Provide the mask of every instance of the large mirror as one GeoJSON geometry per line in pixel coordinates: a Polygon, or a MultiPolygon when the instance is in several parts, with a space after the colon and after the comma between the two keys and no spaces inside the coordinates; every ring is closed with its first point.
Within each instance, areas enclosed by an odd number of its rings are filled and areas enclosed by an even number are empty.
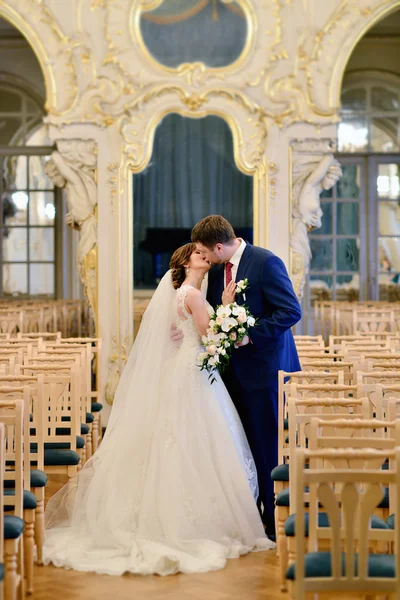
{"type": "Polygon", "coordinates": [[[211,0],[164,0],[155,10],[142,13],[140,19],[140,32],[144,43],[151,56],[161,64],[170,68],[175,68],[185,62],[203,62],[209,67],[224,67],[230,65],[238,59],[245,47],[247,35],[247,24],[245,15],[239,3],[235,1],[211,0]]]}
{"type": "Polygon", "coordinates": [[[133,176],[133,221],[135,302],[140,304],[138,311],[142,312],[143,307],[140,302],[149,298],[160,279],[169,267],[169,262],[174,250],[181,245],[190,241],[191,229],[198,220],[210,214],[221,214],[231,222],[238,235],[253,242],[253,178],[239,171],[234,160],[232,133],[227,123],[220,117],[211,115],[200,119],[193,119],[170,113],[161,121],[155,132],[152,159],[146,170],[133,176]]]}

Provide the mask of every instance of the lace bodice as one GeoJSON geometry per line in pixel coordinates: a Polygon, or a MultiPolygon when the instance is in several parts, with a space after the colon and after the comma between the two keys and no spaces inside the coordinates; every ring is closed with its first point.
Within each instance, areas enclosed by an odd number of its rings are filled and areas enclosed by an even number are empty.
{"type": "Polygon", "coordinates": [[[188,285],[182,285],[177,292],[177,311],[179,320],[184,320],[191,319],[192,315],[186,310],[185,303],[186,298],[187,294],[190,289],[196,289],[192,286],[188,285]]]}
{"type": "MultiPolygon", "coordinates": [[[[187,310],[185,306],[185,299],[190,289],[197,289],[189,285],[183,285],[178,289],[176,301],[177,311],[177,324],[184,332],[184,341],[182,345],[186,346],[186,348],[196,348],[197,351],[201,346],[201,341],[192,315],[187,310]]],[[[207,301],[204,298],[205,307],[207,310],[211,308],[207,301]]]]}

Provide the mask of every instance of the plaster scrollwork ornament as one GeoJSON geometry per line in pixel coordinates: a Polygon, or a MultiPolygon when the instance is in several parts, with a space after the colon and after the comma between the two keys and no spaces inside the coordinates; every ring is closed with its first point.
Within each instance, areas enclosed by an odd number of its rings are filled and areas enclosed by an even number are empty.
{"type": "Polygon", "coordinates": [[[292,231],[290,241],[292,252],[292,277],[294,290],[300,301],[303,296],[304,287],[312,255],[308,233],[313,230],[321,227],[323,214],[320,202],[320,195],[322,191],[331,189],[342,176],[342,170],[340,164],[334,157],[330,144],[323,141],[308,141],[303,144],[303,152],[299,151],[302,146],[302,142],[293,144],[292,189],[292,231]]]}
{"type": "Polygon", "coordinates": [[[45,168],[47,174],[57,187],[65,188],[68,207],[69,211],[66,216],[66,224],[79,231],[79,239],[76,258],[78,271],[82,282],[97,325],[97,309],[98,303],[97,288],[97,185],[95,180],[97,163],[97,146],[92,140],[58,140],[57,146],[45,168]]]}

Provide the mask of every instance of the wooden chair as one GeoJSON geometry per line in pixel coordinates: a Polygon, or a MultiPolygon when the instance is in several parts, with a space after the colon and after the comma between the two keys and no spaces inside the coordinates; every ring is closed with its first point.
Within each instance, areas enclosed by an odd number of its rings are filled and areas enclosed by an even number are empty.
{"type": "MultiPolygon", "coordinates": [[[[68,373],[60,374],[60,369],[52,365],[46,364],[42,365],[26,365],[21,367],[22,374],[31,376],[43,374],[43,404],[44,422],[43,433],[44,455],[44,471],[48,474],[61,474],[73,478],[81,467],[77,444],[84,444],[84,439],[78,436],[80,411],[79,388],[79,375],[75,366],[71,366],[68,373]]],[[[33,419],[39,426],[35,428],[38,433],[41,417],[34,414],[33,419]]]]}
{"type": "Polygon", "coordinates": [[[296,474],[294,465],[292,460],[296,447],[306,447],[309,427],[312,417],[317,417],[329,420],[347,417],[351,418],[370,417],[372,413],[367,399],[322,397],[300,398],[289,396],[287,401],[288,407],[289,440],[288,475],[289,486],[276,495],[276,515],[277,549],[280,559],[281,588],[285,589],[285,571],[287,563],[287,548],[284,527],[286,521],[290,514],[295,512],[294,498],[295,480],[296,474]]]}
{"type": "Polygon", "coordinates": [[[69,338],[65,339],[61,338],[57,343],[47,342],[41,345],[39,351],[47,351],[51,348],[57,349],[65,347],[70,350],[77,349],[84,346],[88,349],[88,354],[90,365],[90,373],[87,383],[89,402],[87,411],[93,415],[93,424],[91,428],[93,451],[96,451],[102,437],[101,414],[103,406],[100,401],[101,379],[100,371],[101,365],[101,356],[102,340],[99,338],[92,338],[86,337],[84,338],[69,338]],[[91,377],[92,371],[92,362],[93,364],[93,370],[94,378],[91,377]]]}
{"type": "MultiPolygon", "coordinates": [[[[389,451],[393,451],[400,443],[400,421],[379,421],[375,419],[358,418],[330,419],[323,419],[312,417],[309,427],[308,448],[312,450],[332,448],[341,449],[365,450],[370,448],[389,451]]],[[[296,544],[295,525],[296,516],[292,513],[286,521],[284,527],[288,549],[288,564],[295,562],[295,548],[296,544]]],[[[378,551],[379,543],[387,541],[386,529],[390,529],[383,519],[378,516],[372,515],[371,527],[375,530],[372,540],[374,549],[378,551]]],[[[326,513],[320,512],[318,516],[318,527],[327,527],[326,513]]],[[[308,514],[305,514],[305,523],[304,538],[308,538],[308,514]]],[[[343,461],[342,469],[357,466],[357,461],[353,464],[343,461]]],[[[374,466],[379,469],[383,465],[379,462],[374,466]]],[[[391,505],[393,506],[393,500],[391,495],[391,505]]],[[[384,546],[384,551],[388,550],[384,546]]],[[[329,543],[327,547],[329,551],[329,543]]]]}
{"type": "MultiPolygon", "coordinates": [[[[23,400],[23,507],[24,532],[23,537],[24,559],[24,567],[26,582],[26,592],[30,595],[33,591],[34,541],[35,517],[37,505],[35,495],[31,492],[30,473],[30,446],[29,423],[29,388],[10,386],[6,387],[0,386],[0,418],[5,411],[6,415],[9,408],[9,402],[14,400],[18,401],[23,400]]],[[[16,496],[16,491],[13,486],[14,480],[8,480],[4,491],[5,495],[5,511],[15,511],[16,496]]]]}
{"type": "Polygon", "coordinates": [[[289,590],[291,599],[304,600],[308,594],[327,592],[338,595],[348,593],[372,596],[389,594],[396,598],[400,598],[400,534],[398,526],[393,532],[387,532],[387,539],[394,540],[395,554],[377,557],[368,553],[369,541],[374,532],[370,525],[370,519],[382,496],[381,484],[391,485],[395,488],[396,508],[400,508],[400,449],[391,452],[375,450],[363,451],[341,450],[308,450],[299,447],[296,451],[296,469],[298,474],[296,484],[296,531],[303,532],[305,528],[305,509],[303,499],[305,488],[309,487],[309,533],[306,553],[304,547],[304,537],[296,535],[296,561],[288,569],[289,590]],[[364,468],[321,468],[320,461],[329,461],[330,465],[337,460],[361,461],[364,468]],[[365,468],[374,460],[382,462],[388,457],[392,462],[388,470],[365,468]],[[328,526],[323,528],[318,527],[319,504],[323,506],[328,518],[328,526]],[[330,535],[331,549],[329,553],[320,551],[321,539],[325,540],[330,535]]]}
{"type": "Polygon", "coordinates": [[[5,387],[17,387],[27,388],[29,392],[29,412],[30,422],[29,426],[30,442],[29,452],[30,464],[30,487],[36,498],[36,506],[34,524],[34,534],[36,549],[36,561],[39,565],[43,563],[43,549],[45,525],[44,522],[44,511],[45,489],[48,479],[44,469],[44,439],[43,435],[44,417],[43,405],[44,391],[44,379],[42,374],[35,376],[0,376],[0,386],[5,387]]]}
{"type": "MultiPolygon", "coordinates": [[[[24,598],[23,537],[24,526],[23,513],[23,400],[14,400],[2,404],[0,410],[0,422],[5,426],[5,457],[7,468],[4,474],[4,483],[10,481],[15,491],[13,498],[13,516],[6,514],[4,518],[4,583],[6,600],[14,600],[24,598]]],[[[11,502],[7,498],[7,503],[11,502]]]]}

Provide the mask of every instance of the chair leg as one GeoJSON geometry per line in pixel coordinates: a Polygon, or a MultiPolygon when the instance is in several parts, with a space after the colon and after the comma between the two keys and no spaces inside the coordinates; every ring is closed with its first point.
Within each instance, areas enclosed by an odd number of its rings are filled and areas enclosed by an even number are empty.
{"type": "Polygon", "coordinates": [[[86,435],[86,458],[88,461],[91,457],[93,453],[92,437],[93,427],[94,423],[93,423],[89,425],[89,431],[86,435]]]}
{"type": "Polygon", "coordinates": [[[280,580],[280,587],[281,591],[286,591],[287,587],[286,582],[286,574],[288,563],[287,541],[284,529],[284,524],[286,519],[288,515],[288,511],[287,507],[278,507],[278,516],[277,539],[277,546],[279,554],[280,580]]]}
{"type": "Polygon", "coordinates": [[[28,510],[24,510],[24,532],[23,536],[24,550],[24,568],[26,580],[26,594],[33,594],[33,578],[34,556],[34,534],[35,512],[32,508],[28,510]]]}
{"type": "Polygon", "coordinates": [[[5,593],[5,600],[17,600],[18,576],[17,568],[18,562],[17,558],[18,552],[18,545],[19,539],[15,540],[5,540],[4,549],[4,563],[5,571],[4,575],[5,593]]]}
{"type": "Polygon", "coordinates": [[[34,534],[36,547],[37,557],[37,564],[42,565],[43,563],[43,553],[44,533],[45,529],[44,512],[44,504],[45,490],[44,486],[39,488],[32,488],[32,490],[35,495],[37,503],[37,507],[35,513],[35,527],[34,534]]]}

